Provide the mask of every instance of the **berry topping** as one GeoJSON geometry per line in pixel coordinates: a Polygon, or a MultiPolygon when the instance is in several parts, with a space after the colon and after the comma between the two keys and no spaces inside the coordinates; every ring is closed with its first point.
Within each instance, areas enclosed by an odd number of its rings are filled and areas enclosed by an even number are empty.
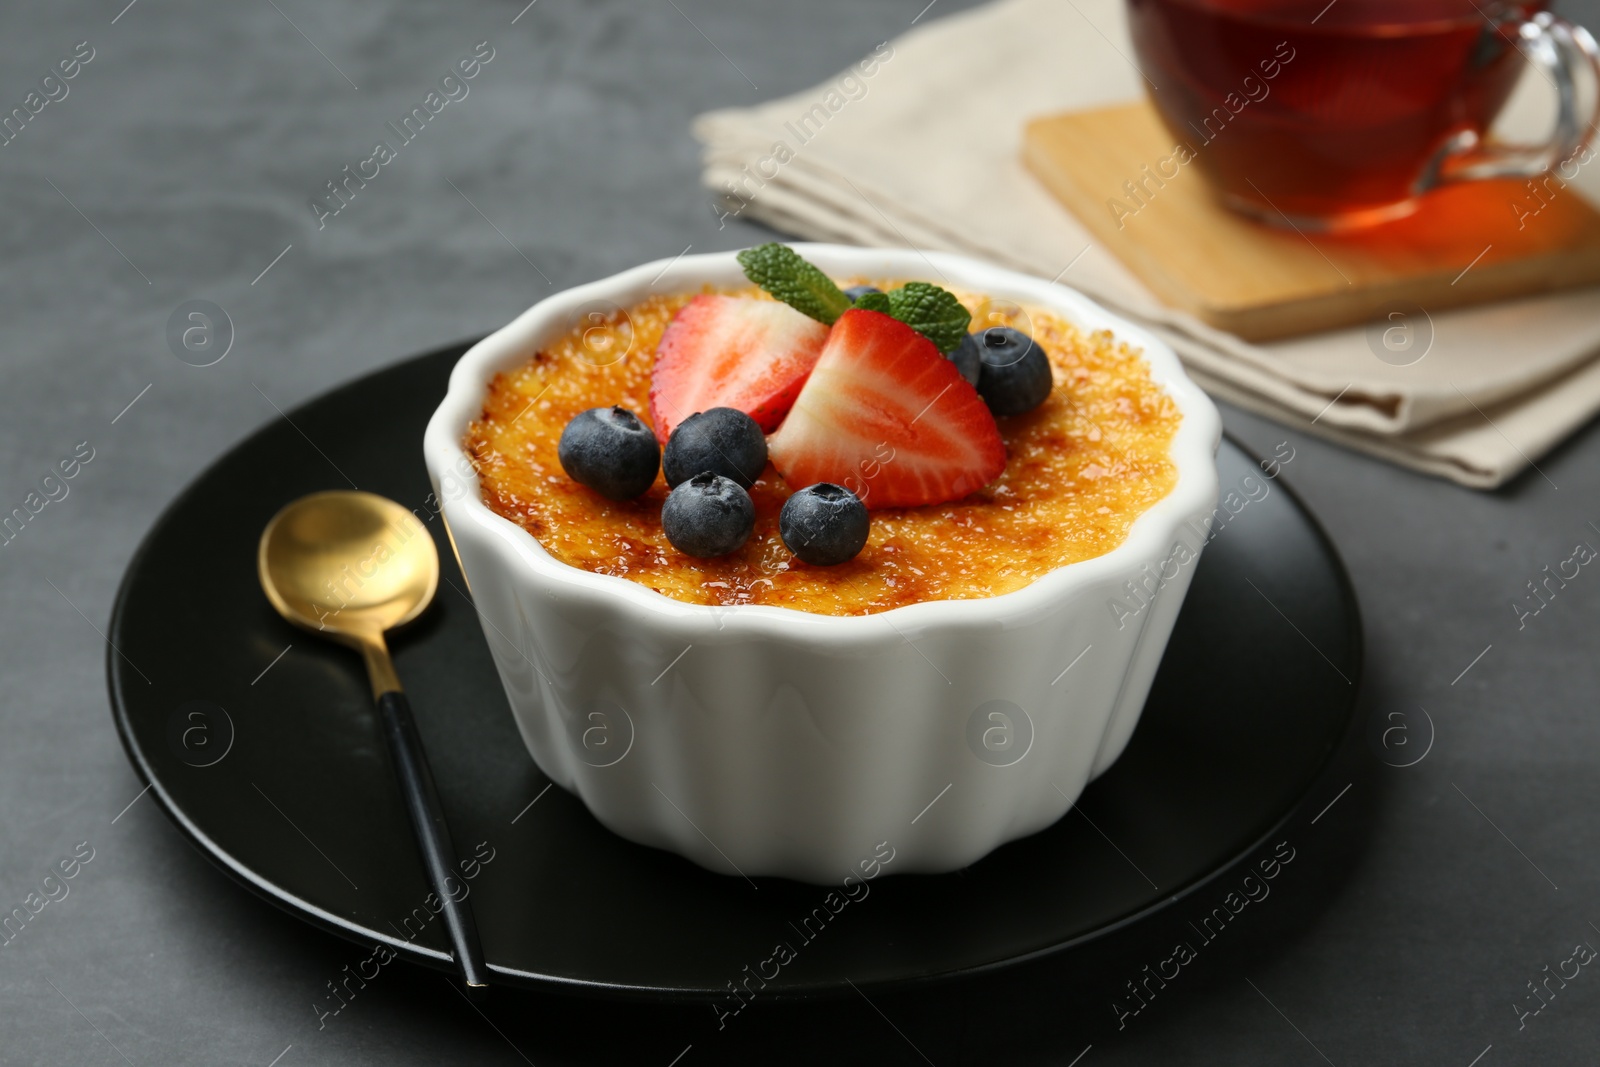
{"type": "Polygon", "coordinates": [[[870,294],[882,294],[882,290],[872,286],[866,285],[860,285],[847,288],[843,291],[845,296],[849,298],[853,304],[859,301],[862,296],[870,294]]]}
{"type": "Polygon", "coordinates": [[[661,512],[662,528],[672,545],[684,554],[704,558],[723,556],[743,546],[753,531],[755,516],[754,504],[745,490],[731,479],[709,472],[702,472],[681,483],[669,493],[661,512]]]}
{"type": "Polygon", "coordinates": [[[1043,349],[1026,334],[1011,327],[992,327],[975,336],[980,340],[981,369],[976,389],[996,417],[1020,414],[1038,406],[1050,395],[1053,383],[1051,368],[1043,349]]]}
{"type": "Polygon", "coordinates": [[[662,469],[668,485],[674,487],[703,471],[721,475],[748,489],[761,474],[767,464],[767,446],[761,427],[748,415],[734,408],[717,407],[703,412],[697,412],[681,422],[673,431],[662,454],[662,469]]]}
{"type": "Polygon", "coordinates": [[[783,506],[779,518],[779,529],[784,545],[803,562],[817,566],[829,566],[845,562],[855,557],[866,544],[870,528],[868,509],[855,494],[834,483],[819,483],[802,489],[790,496],[783,506]]]}
{"type": "Polygon", "coordinates": [[[968,383],[977,386],[980,375],[982,348],[981,350],[982,339],[978,334],[967,334],[948,356],[968,383]]]}
{"type": "Polygon", "coordinates": [[[631,499],[644,493],[654,482],[660,461],[660,449],[649,427],[634,413],[620,406],[589,409],[575,416],[564,429],[558,444],[558,457],[563,468],[573,480],[613,500],[631,499]]]}
{"type": "Polygon", "coordinates": [[[788,411],[817,358],[828,333],[827,327],[783,304],[771,301],[703,294],[681,309],[666,329],[658,347],[650,391],[651,417],[659,441],[668,441],[673,427],[694,413],[717,407],[731,407],[750,415],[765,432],[774,429],[788,411]]]}
{"type": "Polygon", "coordinates": [[[994,420],[974,389],[924,335],[890,316],[870,310],[855,309],[845,312],[834,326],[811,375],[782,426],[767,440],[771,461],[791,486],[830,482],[849,488],[870,508],[936,504],[966,496],[996,478],[1005,467],[1005,449],[994,420]]]}

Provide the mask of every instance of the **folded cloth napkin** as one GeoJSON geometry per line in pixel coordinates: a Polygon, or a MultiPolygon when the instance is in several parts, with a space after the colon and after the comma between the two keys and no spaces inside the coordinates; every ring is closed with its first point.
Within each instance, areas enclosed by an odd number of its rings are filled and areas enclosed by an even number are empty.
{"type": "MultiPolygon", "coordinates": [[[[1414,327],[1434,335],[1426,357],[1403,368],[1376,358],[1363,328],[1344,329],[1267,344],[1251,344],[1163,305],[1025,170],[1019,158],[1023,125],[1031,117],[1128,101],[1141,95],[1144,84],[1132,58],[1122,0],[1002,0],[918,26],[821,86],[755,107],[714,111],[698,117],[693,130],[704,147],[705,180],[719,218],[746,217],[813,240],[963,252],[1072,286],[1167,338],[1203,387],[1233,403],[1387,460],[1475,487],[1492,488],[1521,472],[1600,409],[1600,289],[1584,289],[1432,314],[1414,327]]],[[[1529,77],[1496,130],[1536,140],[1550,86],[1529,77]]],[[[1600,161],[1582,167],[1566,193],[1600,201],[1600,161]]]]}

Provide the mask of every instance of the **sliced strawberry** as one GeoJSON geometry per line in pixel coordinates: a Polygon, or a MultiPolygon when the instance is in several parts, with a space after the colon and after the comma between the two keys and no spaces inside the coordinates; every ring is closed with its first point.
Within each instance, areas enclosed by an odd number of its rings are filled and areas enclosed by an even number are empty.
{"type": "Polygon", "coordinates": [[[790,408],[818,358],[830,328],[784,304],[772,301],[707,294],[696,297],[676,314],[659,343],[650,392],[651,418],[657,436],[664,444],[674,426],[695,413],[715,407],[731,407],[749,414],[767,433],[776,428],[790,408]]]}
{"type": "Polygon", "coordinates": [[[852,308],[835,321],[818,360],[786,419],[768,441],[769,458],[793,489],[823,481],[840,484],[856,493],[870,508],[927,505],[963,498],[996,478],[1003,471],[1007,455],[994,419],[974,388],[928,339],[900,321],[875,311],[852,308]]]}

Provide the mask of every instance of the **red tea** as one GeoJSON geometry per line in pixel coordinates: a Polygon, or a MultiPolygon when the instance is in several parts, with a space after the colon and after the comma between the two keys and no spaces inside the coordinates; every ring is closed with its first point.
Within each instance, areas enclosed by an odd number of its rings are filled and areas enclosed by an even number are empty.
{"type": "Polygon", "coordinates": [[[1517,24],[1548,5],[1544,0],[1520,5],[1473,0],[1129,0],[1130,30],[1155,105],[1168,127],[1231,206],[1281,223],[1285,213],[1301,225],[1337,225],[1406,211],[1421,179],[1452,140],[1465,131],[1481,135],[1505,102],[1523,67],[1516,43],[1517,24]]]}

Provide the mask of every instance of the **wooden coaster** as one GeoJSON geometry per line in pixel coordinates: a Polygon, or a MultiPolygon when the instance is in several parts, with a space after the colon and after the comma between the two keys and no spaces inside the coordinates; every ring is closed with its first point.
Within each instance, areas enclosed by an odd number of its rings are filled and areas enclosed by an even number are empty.
{"type": "Polygon", "coordinates": [[[1149,180],[1144,171],[1173,155],[1175,141],[1147,101],[1032,120],[1025,129],[1024,163],[1159,298],[1212,325],[1256,342],[1367,322],[1398,306],[1414,303],[1430,310],[1600,283],[1600,213],[1553,176],[1540,182],[1494,181],[1452,186],[1429,195],[1413,216],[1353,234],[1309,234],[1257,224],[1221,207],[1193,163],[1180,167],[1175,177],[1149,180]],[[1136,200],[1123,183],[1145,183],[1136,200]]]}

